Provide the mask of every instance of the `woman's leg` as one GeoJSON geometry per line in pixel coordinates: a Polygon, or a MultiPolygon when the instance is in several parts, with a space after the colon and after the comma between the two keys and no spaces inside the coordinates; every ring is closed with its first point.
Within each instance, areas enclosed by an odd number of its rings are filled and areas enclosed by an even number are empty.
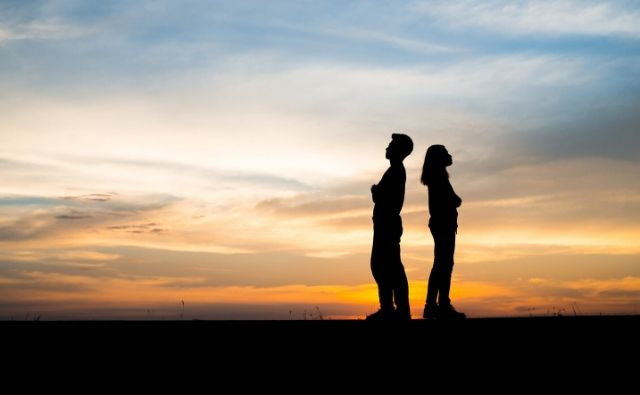
{"type": "Polygon", "coordinates": [[[434,265],[431,272],[429,284],[430,291],[432,287],[432,282],[435,289],[431,294],[428,292],[427,303],[431,302],[435,304],[435,298],[437,293],[439,305],[449,305],[451,301],[449,297],[452,271],[454,263],[455,239],[455,229],[430,229],[434,239],[434,265]]]}

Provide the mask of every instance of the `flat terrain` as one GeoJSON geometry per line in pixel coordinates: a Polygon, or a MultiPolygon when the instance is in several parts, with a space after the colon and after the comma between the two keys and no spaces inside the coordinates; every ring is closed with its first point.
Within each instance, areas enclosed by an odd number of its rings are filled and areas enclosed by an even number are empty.
{"type": "Polygon", "coordinates": [[[581,379],[602,380],[605,371],[615,372],[619,380],[635,377],[640,346],[640,316],[573,316],[563,317],[501,318],[469,319],[457,322],[414,320],[407,322],[369,322],[358,320],[286,321],[0,321],[4,355],[14,361],[14,366],[57,368],[63,366],[65,370],[80,371],[104,364],[122,369],[132,374],[139,369],[159,366],[163,369],[214,369],[219,374],[228,370],[275,371],[285,374],[295,371],[311,375],[329,370],[346,375],[360,368],[374,376],[379,372],[412,370],[421,375],[433,368],[450,372],[490,372],[498,377],[508,371],[520,375],[530,374],[537,377],[573,376],[573,371],[579,372],[581,379]]]}
{"type": "Polygon", "coordinates": [[[142,344],[153,341],[195,343],[202,345],[262,344],[272,342],[320,343],[335,342],[348,342],[354,346],[366,347],[372,344],[410,344],[416,347],[433,347],[442,346],[442,342],[469,347],[484,347],[491,341],[498,347],[508,347],[514,339],[519,347],[540,346],[544,348],[563,347],[571,348],[620,345],[637,346],[640,335],[640,315],[634,316],[576,316],[554,317],[498,318],[478,318],[459,321],[439,321],[415,319],[409,322],[369,322],[362,320],[220,321],[6,321],[0,322],[0,331],[4,339],[13,339],[17,342],[25,341],[42,346],[64,342],[70,347],[78,346],[87,342],[98,344],[142,344]]]}
{"type": "Polygon", "coordinates": [[[477,387],[491,391],[498,388],[523,390],[533,385],[544,391],[551,386],[561,385],[589,390],[595,385],[613,394],[633,386],[637,379],[640,338],[640,316],[575,316],[569,317],[497,318],[472,319],[456,322],[415,320],[408,322],[379,322],[326,320],[320,321],[0,321],[5,367],[2,375],[7,380],[20,378],[24,385],[53,389],[86,391],[85,381],[97,389],[109,384],[117,390],[130,387],[131,382],[147,392],[152,387],[165,391],[163,382],[181,387],[185,384],[207,388],[214,393],[223,388],[251,388],[256,385],[278,390],[284,387],[294,390],[322,387],[327,389],[349,387],[360,393],[365,388],[372,390],[382,386],[412,387],[443,382],[448,386],[477,387]]]}

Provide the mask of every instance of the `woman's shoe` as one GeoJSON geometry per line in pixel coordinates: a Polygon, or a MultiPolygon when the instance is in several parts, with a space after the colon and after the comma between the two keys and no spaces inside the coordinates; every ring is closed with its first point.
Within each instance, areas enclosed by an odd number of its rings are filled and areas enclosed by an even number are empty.
{"type": "Polygon", "coordinates": [[[425,304],[424,310],[423,313],[423,318],[426,319],[434,319],[438,317],[438,306],[434,304],[425,304]]]}

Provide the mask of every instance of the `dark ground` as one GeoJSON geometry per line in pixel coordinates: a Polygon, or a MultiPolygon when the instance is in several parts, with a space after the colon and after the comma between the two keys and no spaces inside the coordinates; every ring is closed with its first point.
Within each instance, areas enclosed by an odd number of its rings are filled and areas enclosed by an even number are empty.
{"type": "Polygon", "coordinates": [[[634,316],[585,316],[469,319],[457,322],[418,320],[407,322],[369,322],[361,320],[255,321],[1,321],[0,330],[3,339],[12,339],[11,346],[51,348],[63,347],[67,350],[81,351],[89,347],[113,349],[124,348],[154,349],[160,346],[169,346],[181,348],[222,349],[280,348],[284,350],[309,349],[322,346],[364,349],[375,347],[409,347],[415,350],[448,348],[474,350],[491,349],[497,351],[509,352],[516,348],[523,351],[556,353],[562,350],[575,350],[588,349],[606,351],[638,347],[640,336],[640,315],[634,316]]]}
{"type": "Polygon", "coordinates": [[[104,365],[130,373],[139,369],[165,369],[178,371],[208,368],[210,374],[225,376],[228,371],[277,371],[278,379],[286,382],[288,374],[296,378],[325,374],[330,371],[348,376],[363,370],[362,381],[399,372],[413,377],[436,372],[485,372],[502,381],[507,372],[513,377],[552,380],[565,376],[569,382],[589,380],[600,383],[614,373],[617,384],[623,379],[635,379],[639,374],[640,316],[574,316],[564,317],[502,318],[469,319],[458,322],[444,322],[417,320],[406,322],[377,322],[328,320],[320,321],[0,321],[4,355],[7,360],[29,365],[32,370],[35,365],[81,371],[104,365]]]}

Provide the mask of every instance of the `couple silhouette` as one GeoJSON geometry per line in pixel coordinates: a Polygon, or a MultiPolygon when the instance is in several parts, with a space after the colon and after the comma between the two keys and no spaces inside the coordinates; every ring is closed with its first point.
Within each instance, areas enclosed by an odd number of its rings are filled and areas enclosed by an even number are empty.
{"type": "MultiPolygon", "coordinates": [[[[367,316],[367,320],[411,320],[408,290],[408,283],[400,253],[400,240],[403,233],[402,220],[400,215],[404,200],[406,179],[406,172],[402,161],[413,151],[413,143],[410,137],[404,134],[392,134],[392,139],[386,150],[386,159],[390,160],[390,165],[379,182],[371,187],[372,199],[374,203],[373,216],[373,225],[374,231],[371,258],[371,270],[378,287],[380,310],[367,316]]],[[[426,300],[423,315],[424,319],[465,319],[465,314],[455,310],[449,297],[457,228],[457,209],[463,200],[453,191],[446,168],[452,164],[452,157],[443,145],[432,145],[427,149],[420,182],[428,187],[429,226],[434,242],[434,262],[429,276],[426,300]]]]}

